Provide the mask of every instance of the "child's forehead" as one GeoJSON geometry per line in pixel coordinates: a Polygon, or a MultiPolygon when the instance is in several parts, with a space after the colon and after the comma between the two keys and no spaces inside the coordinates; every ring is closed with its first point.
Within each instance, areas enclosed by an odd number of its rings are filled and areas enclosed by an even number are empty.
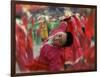
{"type": "Polygon", "coordinates": [[[58,32],[55,34],[61,34],[65,35],[65,33],[63,32],[58,32]]]}

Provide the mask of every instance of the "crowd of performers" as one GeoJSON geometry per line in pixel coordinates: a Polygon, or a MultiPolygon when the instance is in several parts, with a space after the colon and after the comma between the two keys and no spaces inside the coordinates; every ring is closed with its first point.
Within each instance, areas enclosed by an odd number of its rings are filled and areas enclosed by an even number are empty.
{"type": "Polygon", "coordinates": [[[25,15],[16,15],[16,55],[16,63],[18,64],[20,71],[46,71],[50,72],[69,71],[76,71],[87,70],[91,70],[95,69],[95,47],[95,10],[92,10],[90,14],[86,16],[86,15],[78,13],[72,13],[71,11],[69,15],[65,15],[61,17],[57,18],[53,18],[53,16],[51,19],[47,20],[46,16],[42,16],[42,15],[35,20],[34,16],[28,13],[25,15]],[[37,45],[41,44],[40,53],[38,57],[34,58],[34,52],[37,52],[35,51],[34,50],[34,44],[37,45]]]}

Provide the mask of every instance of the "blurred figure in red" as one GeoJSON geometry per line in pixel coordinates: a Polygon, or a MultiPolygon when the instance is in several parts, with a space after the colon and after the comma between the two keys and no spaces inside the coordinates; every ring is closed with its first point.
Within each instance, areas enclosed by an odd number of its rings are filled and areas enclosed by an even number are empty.
{"type": "Polygon", "coordinates": [[[33,55],[33,39],[32,32],[34,24],[34,19],[30,11],[29,12],[29,8],[28,10],[27,8],[23,6],[22,8],[23,12],[22,19],[23,24],[25,27],[27,31],[27,35],[26,48],[28,60],[30,63],[32,61],[34,56],[33,55]]]}
{"type": "Polygon", "coordinates": [[[85,34],[84,32],[86,39],[86,41],[84,41],[85,46],[84,49],[84,56],[89,67],[93,69],[95,68],[95,53],[96,55],[95,48],[95,36],[94,31],[95,33],[94,29],[95,31],[94,27],[95,29],[95,10],[91,10],[91,11],[87,17],[87,20],[85,28],[85,34]],[[88,43],[87,44],[87,42],[88,42],[88,43]]]}
{"type": "MultiPolygon", "coordinates": [[[[64,19],[62,21],[60,25],[63,25],[65,23],[66,28],[65,29],[66,33],[68,31],[72,33],[73,35],[73,42],[72,46],[65,48],[65,62],[66,60],[65,65],[65,70],[73,70],[73,66],[75,66],[75,64],[79,64],[78,67],[80,67],[81,67],[80,64],[81,60],[82,62],[83,57],[83,53],[81,45],[79,40],[79,36],[82,32],[81,31],[81,25],[80,21],[76,15],[66,12],[64,12],[69,14],[66,14],[64,19]]],[[[77,67],[75,68],[76,70],[77,68],[77,67]]]]}
{"type": "MultiPolygon", "coordinates": [[[[16,16],[16,56],[17,62],[21,71],[25,71],[29,69],[25,69],[27,68],[25,67],[26,63],[31,63],[31,61],[32,61],[34,56],[33,55],[33,45],[32,32],[32,28],[33,26],[29,29],[28,28],[28,24],[29,22],[26,16],[21,16],[23,17],[19,16],[16,16]]],[[[31,22],[32,24],[33,25],[33,19],[31,22]]]]}
{"type": "Polygon", "coordinates": [[[25,25],[27,32],[27,37],[26,46],[27,44],[26,48],[28,59],[29,63],[30,62],[32,61],[34,56],[33,55],[33,39],[32,32],[34,24],[34,20],[32,16],[28,19],[27,16],[22,16],[22,20],[24,25],[25,25]]]}
{"type": "Polygon", "coordinates": [[[27,70],[25,66],[25,65],[27,62],[28,61],[27,56],[26,48],[27,44],[26,46],[27,34],[27,32],[25,27],[26,26],[22,24],[22,21],[20,16],[16,16],[16,27],[15,25],[16,29],[16,60],[18,64],[20,70],[22,71],[26,71],[27,70]]]}

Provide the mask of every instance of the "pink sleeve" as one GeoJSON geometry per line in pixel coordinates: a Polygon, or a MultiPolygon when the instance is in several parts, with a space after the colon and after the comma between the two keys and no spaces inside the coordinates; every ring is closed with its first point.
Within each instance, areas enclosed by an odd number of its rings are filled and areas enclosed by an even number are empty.
{"type": "Polygon", "coordinates": [[[56,53],[57,54],[53,53],[55,54],[52,53],[49,57],[48,55],[49,63],[49,71],[54,72],[60,71],[63,66],[63,65],[61,57],[58,56],[59,52],[58,54],[56,53]],[[50,56],[51,56],[51,57],[50,58],[50,56]]]}
{"type": "Polygon", "coordinates": [[[49,66],[49,70],[55,72],[60,71],[61,67],[61,65],[59,63],[59,59],[57,58],[54,59],[54,57],[52,61],[51,59],[49,66]],[[57,59],[58,59],[58,60],[57,61],[57,59]]]}
{"type": "Polygon", "coordinates": [[[41,47],[40,52],[39,60],[44,60],[47,54],[46,55],[46,51],[48,48],[45,44],[41,47]]]}

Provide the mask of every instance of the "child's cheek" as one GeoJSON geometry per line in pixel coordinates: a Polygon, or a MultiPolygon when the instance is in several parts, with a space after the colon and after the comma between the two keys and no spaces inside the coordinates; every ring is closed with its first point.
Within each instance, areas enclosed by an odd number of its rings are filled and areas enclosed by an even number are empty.
{"type": "Polygon", "coordinates": [[[54,41],[54,45],[59,46],[60,46],[60,45],[59,41],[54,41]]]}

